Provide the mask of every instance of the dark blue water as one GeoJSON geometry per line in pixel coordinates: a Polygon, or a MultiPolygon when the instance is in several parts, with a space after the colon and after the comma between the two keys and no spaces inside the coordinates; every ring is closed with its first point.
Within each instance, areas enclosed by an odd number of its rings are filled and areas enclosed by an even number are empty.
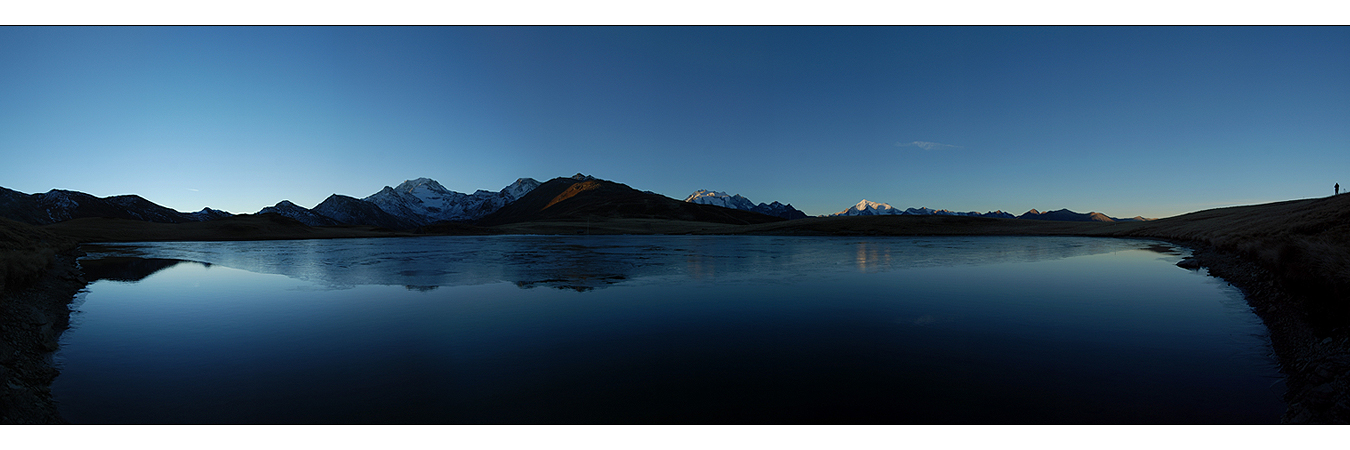
{"type": "Polygon", "coordinates": [[[1219,280],[1174,266],[1185,251],[1140,240],[1038,237],[868,238],[638,236],[590,237],[499,236],[207,243],[158,243],[89,248],[86,269],[100,278],[79,301],[56,358],[63,371],[52,388],[63,415],[73,423],[884,423],[899,424],[1146,423],[1278,423],[1283,385],[1261,326],[1237,291],[1219,280]]]}

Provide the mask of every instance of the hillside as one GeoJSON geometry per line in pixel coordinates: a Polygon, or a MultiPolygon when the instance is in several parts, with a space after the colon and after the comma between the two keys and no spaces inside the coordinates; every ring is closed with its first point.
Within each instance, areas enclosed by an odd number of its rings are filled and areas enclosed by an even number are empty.
{"type": "Polygon", "coordinates": [[[490,226],[522,222],[546,221],[557,222],[583,222],[600,219],[656,219],[733,224],[753,224],[782,221],[786,219],[722,207],[685,202],[655,194],[636,190],[626,185],[579,175],[569,178],[556,178],[541,185],[519,199],[480,219],[477,224],[481,226],[490,226]]]}
{"type": "Polygon", "coordinates": [[[75,259],[75,242],[28,224],[0,218],[0,424],[30,424],[63,423],[51,398],[50,387],[58,372],[51,364],[51,353],[59,348],[59,336],[68,327],[70,312],[68,306],[75,295],[84,286],[75,259]]]}
{"type": "Polygon", "coordinates": [[[29,284],[38,278],[48,269],[57,253],[75,248],[75,242],[69,238],[55,234],[37,227],[0,217],[0,292],[20,288],[29,284]]]}
{"type": "Polygon", "coordinates": [[[100,198],[83,192],[56,189],[40,194],[27,194],[0,187],[0,217],[36,225],[44,225],[74,219],[92,217],[106,217],[164,223],[179,223],[211,220],[231,216],[227,212],[206,208],[194,213],[184,213],[156,204],[137,195],[120,195],[100,198]]]}
{"type": "Polygon", "coordinates": [[[1292,293],[1307,297],[1313,301],[1311,313],[1315,321],[1332,326],[1350,325],[1350,195],[1205,210],[1169,218],[1146,222],[1122,223],[1110,235],[1148,237],[1197,242],[1240,255],[1274,273],[1292,293]]]}
{"type": "Polygon", "coordinates": [[[368,237],[407,236],[412,234],[383,231],[370,226],[312,227],[291,218],[272,213],[267,214],[241,215],[211,221],[174,224],[153,223],[134,220],[103,218],[87,218],[71,220],[42,227],[42,229],[83,242],[201,241],[350,238],[368,237]]]}

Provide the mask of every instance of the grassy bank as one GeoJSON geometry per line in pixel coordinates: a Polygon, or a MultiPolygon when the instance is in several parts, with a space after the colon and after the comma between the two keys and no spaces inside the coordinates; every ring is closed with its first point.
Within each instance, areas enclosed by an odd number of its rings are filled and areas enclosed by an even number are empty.
{"type": "Polygon", "coordinates": [[[43,230],[81,242],[136,242],[159,241],[218,241],[351,238],[413,236],[411,232],[396,232],[368,226],[312,227],[290,218],[274,214],[243,215],[210,221],[173,224],[109,218],[83,218],[42,226],[43,230]]]}
{"type": "Polygon", "coordinates": [[[37,280],[49,269],[58,253],[74,249],[76,243],[74,239],[22,223],[0,217],[0,293],[27,287],[37,280]]]}
{"type": "Polygon", "coordinates": [[[84,286],[75,263],[75,241],[26,224],[0,218],[0,424],[19,424],[62,423],[50,395],[50,386],[58,372],[48,363],[47,356],[58,348],[60,334],[69,326],[68,305],[77,291],[84,286]]]}
{"type": "Polygon", "coordinates": [[[1270,272],[1278,279],[1282,289],[1304,300],[1311,323],[1323,334],[1350,325],[1350,194],[1340,196],[1207,210],[1150,222],[1121,224],[1106,231],[1108,235],[1158,238],[1202,243],[1218,250],[1238,255],[1270,272]]]}

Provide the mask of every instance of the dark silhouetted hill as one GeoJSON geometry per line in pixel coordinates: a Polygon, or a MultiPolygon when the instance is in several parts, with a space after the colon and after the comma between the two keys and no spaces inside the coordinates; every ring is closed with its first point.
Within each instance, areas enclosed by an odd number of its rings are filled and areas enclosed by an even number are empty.
{"type": "Polygon", "coordinates": [[[1125,219],[1111,217],[1098,212],[1082,213],[1078,213],[1067,209],[1045,212],[1040,212],[1035,209],[1033,209],[1016,218],[1021,219],[1063,221],[1096,222],[1120,222],[1143,221],[1149,220],[1142,217],[1137,217],[1125,219]]]}
{"type": "Polygon", "coordinates": [[[346,225],[366,225],[396,230],[410,230],[418,227],[418,224],[408,219],[395,216],[383,210],[374,203],[351,197],[337,194],[332,194],[311,211],[346,225]]]}
{"type": "Polygon", "coordinates": [[[541,185],[519,199],[480,219],[478,224],[486,226],[535,221],[582,221],[604,219],[657,219],[736,224],[754,224],[781,221],[785,219],[747,211],[680,201],[657,194],[639,191],[623,184],[578,174],[568,178],[556,178],[541,185]]]}
{"type": "Polygon", "coordinates": [[[0,216],[14,220],[35,225],[45,225],[79,218],[102,217],[136,220],[158,223],[175,223],[198,222],[232,216],[226,212],[207,208],[194,213],[184,213],[156,204],[136,195],[123,195],[100,198],[81,192],[55,189],[41,194],[27,194],[0,187],[0,216]]]}
{"type": "Polygon", "coordinates": [[[287,200],[283,200],[275,205],[261,209],[257,214],[264,214],[273,213],[294,219],[310,226],[332,226],[339,225],[339,222],[331,218],[316,213],[311,210],[297,205],[287,200]]]}

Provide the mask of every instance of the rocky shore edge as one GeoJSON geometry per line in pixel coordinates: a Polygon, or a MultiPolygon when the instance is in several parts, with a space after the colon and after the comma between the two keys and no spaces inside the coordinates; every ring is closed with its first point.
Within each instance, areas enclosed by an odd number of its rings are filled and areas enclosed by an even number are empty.
{"type": "Polygon", "coordinates": [[[59,337],[69,326],[71,304],[77,293],[87,285],[77,264],[77,259],[84,254],[78,250],[69,250],[55,255],[48,268],[39,279],[22,289],[4,292],[0,298],[0,384],[0,424],[65,424],[51,395],[51,385],[59,373],[52,360],[53,354],[59,347],[59,337]]]}
{"type": "Polygon", "coordinates": [[[1284,397],[1287,408],[1280,422],[1288,424],[1350,424],[1350,329],[1333,329],[1329,336],[1320,336],[1310,324],[1307,301],[1289,294],[1295,291],[1284,286],[1285,281],[1256,263],[1238,253],[1223,250],[1200,242],[1170,241],[1177,245],[1192,249],[1192,255],[1176,265],[1190,269],[1206,268],[1210,275],[1221,279],[1242,291],[1248,304],[1266,326],[1274,352],[1285,375],[1287,390],[1284,397]]]}

